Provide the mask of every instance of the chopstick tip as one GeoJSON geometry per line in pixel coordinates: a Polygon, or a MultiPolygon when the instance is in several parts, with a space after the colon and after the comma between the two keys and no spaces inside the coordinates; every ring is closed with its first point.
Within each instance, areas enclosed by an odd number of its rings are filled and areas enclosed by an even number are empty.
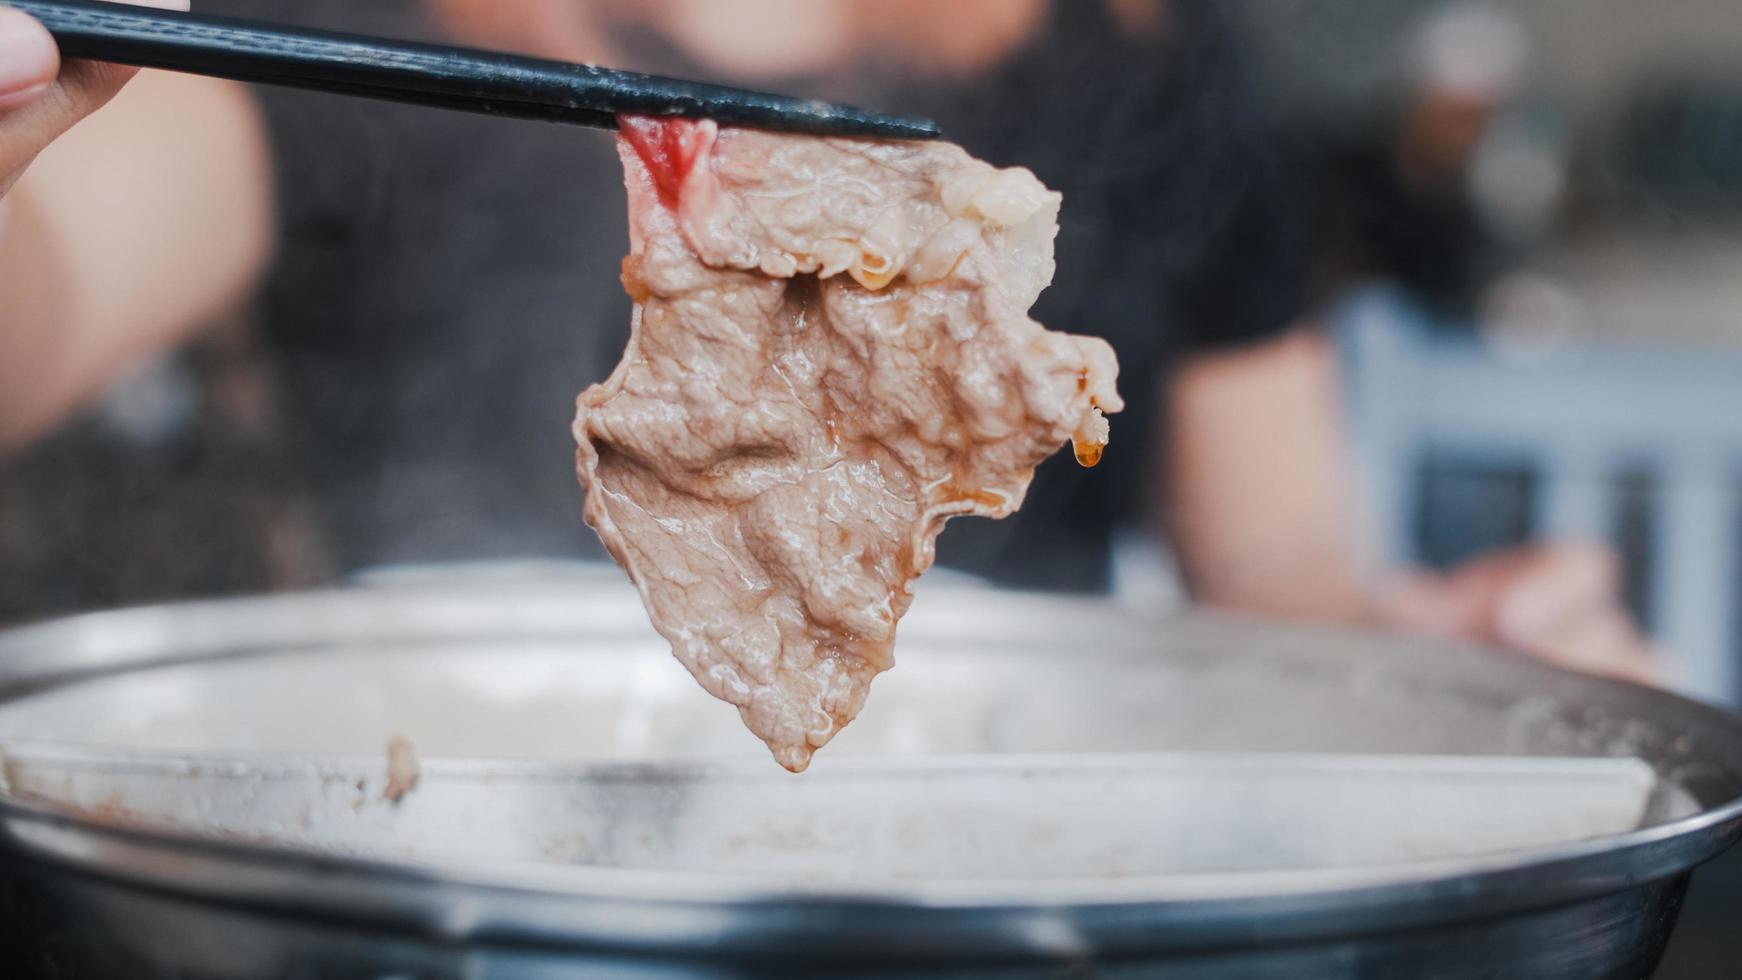
{"type": "Polygon", "coordinates": [[[898,116],[858,109],[818,103],[816,117],[819,131],[832,135],[903,140],[934,140],[942,137],[941,129],[934,121],[922,118],[898,116]]]}

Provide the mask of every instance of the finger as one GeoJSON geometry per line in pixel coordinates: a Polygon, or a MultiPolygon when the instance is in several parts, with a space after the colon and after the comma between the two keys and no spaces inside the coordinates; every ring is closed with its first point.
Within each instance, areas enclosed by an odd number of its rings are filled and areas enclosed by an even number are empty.
{"type": "Polygon", "coordinates": [[[1374,615],[1380,624],[1438,636],[1482,639],[1481,632],[1488,622],[1491,604],[1483,601],[1482,591],[1471,587],[1468,581],[1449,577],[1419,574],[1400,577],[1387,584],[1375,598],[1374,615]]]}
{"type": "Polygon", "coordinates": [[[46,142],[25,131],[16,118],[22,108],[40,100],[52,87],[60,69],[59,52],[47,31],[34,19],[14,9],[0,6],[0,200],[5,195],[24,168],[46,142]]]}
{"type": "Polygon", "coordinates": [[[1530,562],[1516,573],[1496,605],[1494,621],[1495,631],[1504,642],[1527,646],[1545,639],[1566,624],[1586,615],[1615,605],[1620,585],[1619,565],[1612,552],[1602,546],[1571,542],[1538,549],[1530,562]]]}
{"type": "MultiPolygon", "coordinates": [[[[86,60],[70,60],[65,63],[59,78],[59,84],[66,92],[68,101],[81,109],[78,118],[106,104],[138,70],[132,67],[86,60]]],[[[131,5],[172,10],[189,10],[189,0],[120,0],[131,5]]]]}
{"type": "MultiPolygon", "coordinates": [[[[109,101],[136,69],[84,61],[62,61],[52,37],[39,22],[20,11],[0,4],[0,195],[7,190],[37,153],[79,120],[109,101]]],[[[137,5],[186,10],[186,0],[142,0],[137,5]]]]}
{"type": "Polygon", "coordinates": [[[1650,644],[1638,631],[1630,618],[1618,608],[1612,607],[1562,623],[1552,634],[1544,637],[1528,651],[1541,658],[1572,669],[1644,683],[1660,683],[1662,679],[1661,662],[1650,644]]]}
{"type": "Polygon", "coordinates": [[[60,65],[59,53],[50,35],[35,19],[13,8],[0,6],[0,113],[34,100],[56,79],[60,65]]]}
{"type": "Polygon", "coordinates": [[[1504,597],[1526,571],[1541,562],[1539,548],[1512,549],[1475,559],[1445,574],[1416,574],[1397,580],[1381,594],[1379,604],[1381,618],[1406,628],[1485,642],[1503,642],[1495,626],[1497,611],[1504,597]]]}

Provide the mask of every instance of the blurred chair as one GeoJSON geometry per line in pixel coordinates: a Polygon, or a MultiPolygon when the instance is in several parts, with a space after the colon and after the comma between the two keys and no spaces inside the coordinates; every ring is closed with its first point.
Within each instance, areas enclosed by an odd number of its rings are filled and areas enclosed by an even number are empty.
{"type": "Polygon", "coordinates": [[[1503,356],[1473,331],[1444,329],[1392,288],[1370,288],[1351,295],[1331,317],[1341,349],[1355,448],[1365,487],[1377,559],[1394,563],[1432,561],[1428,545],[1470,534],[1506,511],[1505,493],[1444,493],[1457,471],[1511,474],[1510,488],[1524,517],[1505,530],[1505,537],[1580,537],[1607,540],[1622,548],[1641,615],[1668,657],[1673,686],[1705,700],[1734,703],[1742,692],[1742,632],[1735,610],[1742,592],[1742,507],[1742,354],[1626,345],[1577,344],[1524,356],[1503,356]]]}

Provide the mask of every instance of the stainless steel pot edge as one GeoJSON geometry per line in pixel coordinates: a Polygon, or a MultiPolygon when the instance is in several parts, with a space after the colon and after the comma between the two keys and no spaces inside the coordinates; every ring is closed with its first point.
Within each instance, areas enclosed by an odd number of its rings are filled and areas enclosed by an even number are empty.
{"type": "MultiPolygon", "coordinates": [[[[875,951],[893,942],[925,944],[928,912],[950,908],[951,947],[970,932],[970,948],[1026,954],[1068,954],[1076,950],[1199,948],[1252,939],[1319,938],[1546,906],[1670,878],[1721,852],[1742,836],[1742,796],[1690,817],[1627,834],[1458,865],[1458,873],[1418,865],[1406,877],[1352,876],[1343,888],[1290,891],[1282,881],[1268,894],[1224,897],[1182,892],[1168,880],[1097,881],[1091,891],[1070,882],[1009,883],[996,895],[982,883],[936,883],[879,892],[774,891],[753,882],[592,870],[557,884],[535,873],[368,862],[155,830],[115,826],[27,801],[0,801],[0,841],[19,858],[67,867],[79,874],[161,890],[199,901],[317,916],[344,915],[444,941],[481,940],[552,942],[618,949],[800,950],[815,933],[875,951]]],[[[272,597],[100,613],[0,634],[0,702],[99,673],[296,647],[314,641],[338,624],[359,628],[349,639],[414,642],[421,637],[494,636],[493,628],[468,629],[464,609],[442,622],[380,613],[400,595],[427,611],[428,588],[393,585],[299,596],[323,609],[323,616],[284,617],[272,597]],[[206,641],[176,629],[179,654],[166,656],[160,642],[171,619],[191,612],[207,618],[206,641]]],[[[644,637],[645,624],[616,601],[592,603],[578,591],[561,619],[622,628],[625,636],[644,637]]],[[[1683,699],[1669,697],[1698,729],[1742,733],[1742,719],[1683,699]]],[[[1041,617],[1068,617],[1093,607],[1074,600],[1039,596],[1025,606],[1041,617]]],[[[541,636],[562,624],[546,620],[527,623],[518,635],[541,636]]],[[[1019,639],[1024,625],[1017,621],[1006,632],[1019,639]]]]}
{"type": "Polygon", "coordinates": [[[1205,948],[1262,937],[1269,941],[1330,937],[1525,911],[1673,877],[1722,852],[1742,836],[1742,799],[1719,809],[1646,830],[1549,849],[1411,867],[1409,875],[1352,873],[1345,887],[1290,887],[1285,875],[1273,876],[1269,893],[1252,896],[1250,876],[1241,883],[1247,894],[1216,896],[1165,878],[1089,883],[1057,880],[964,883],[936,882],[880,891],[774,890],[750,881],[634,871],[503,869],[408,865],[328,856],[167,831],[113,826],[48,805],[0,800],[0,835],[14,855],[95,877],[232,907],[362,921],[443,942],[509,941],[631,950],[730,949],[742,952],[802,946],[806,936],[827,932],[835,942],[872,950],[925,935],[929,913],[949,909],[955,941],[971,933],[970,948],[1026,954],[1058,954],[1058,937],[1074,937],[1066,945],[1107,951],[1205,948]]]}

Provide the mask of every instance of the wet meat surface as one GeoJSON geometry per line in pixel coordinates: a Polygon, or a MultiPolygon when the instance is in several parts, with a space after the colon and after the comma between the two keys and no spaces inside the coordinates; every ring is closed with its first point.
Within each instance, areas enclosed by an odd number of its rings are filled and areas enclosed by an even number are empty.
{"type": "Polygon", "coordinates": [[[1026,314],[1051,277],[1060,198],[1023,169],[995,170],[945,143],[877,143],[718,129],[712,122],[627,120],[619,142],[629,196],[632,241],[622,280],[636,303],[632,338],[612,377],[580,394],[574,428],[587,519],[637,586],[656,628],[706,691],[733,704],[782,765],[797,772],[862,709],[873,677],[892,666],[896,624],[910,605],[914,581],[933,563],[935,538],[949,517],[1005,517],[1020,505],[1036,465],[1071,440],[1085,466],[1098,460],[1109,433],[1103,413],[1121,410],[1113,351],[1101,340],[1047,331],[1026,314]]]}

